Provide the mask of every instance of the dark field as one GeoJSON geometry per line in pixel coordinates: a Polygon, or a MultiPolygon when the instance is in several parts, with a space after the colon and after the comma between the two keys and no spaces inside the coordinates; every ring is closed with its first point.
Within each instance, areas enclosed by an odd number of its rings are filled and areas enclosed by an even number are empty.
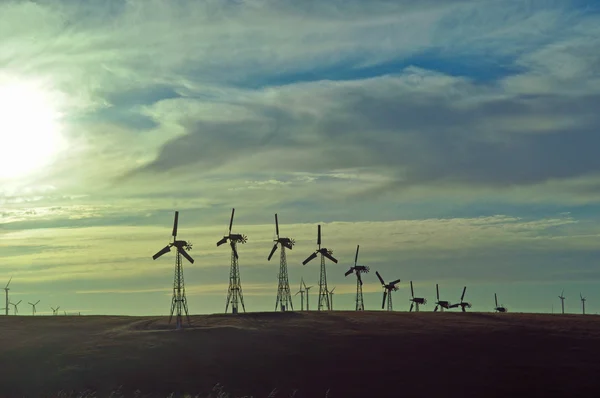
{"type": "Polygon", "coordinates": [[[207,395],[216,383],[221,383],[232,396],[252,395],[265,398],[276,387],[279,392],[276,397],[287,397],[297,388],[296,397],[324,397],[329,388],[329,397],[509,397],[600,396],[600,316],[467,313],[304,312],[300,313],[254,313],[238,315],[192,316],[192,328],[176,332],[163,317],[67,316],[0,317],[0,397],[35,396],[66,390],[92,389],[103,395],[122,384],[124,392],[139,390],[165,397],[173,391],[207,395]]]}

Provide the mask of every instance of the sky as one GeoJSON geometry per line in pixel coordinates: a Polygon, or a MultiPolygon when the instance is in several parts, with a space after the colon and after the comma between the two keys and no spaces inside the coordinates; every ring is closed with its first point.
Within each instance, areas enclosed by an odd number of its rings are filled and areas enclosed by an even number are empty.
{"type": "MultiPolygon", "coordinates": [[[[10,296],[22,315],[32,314],[29,302],[39,301],[38,314],[51,314],[50,306],[84,314],[157,315],[169,313],[173,281],[174,253],[153,261],[151,256],[169,242],[175,209],[179,211],[179,238],[192,241],[194,264],[183,263],[189,309],[192,314],[224,313],[230,262],[228,246],[215,246],[226,232],[232,207],[237,209],[232,232],[248,235],[248,242],[239,247],[241,280],[247,311],[271,311],[275,308],[278,260],[266,261],[275,235],[274,214],[278,212],[281,232],[297,242],[287,256],[292,293],[298,290],[301,277],[310,285],[318,285],[318,262],[300,263],[316,249],[317,224],[323,225],[323,243],[340,262],[327,265],[329,288],[335,287],[334,309],[354,309],[355,278],[343,274],[353,264],[356,245],[360,245],[359,263],[372,268],[364,278],[365,309],[380,310],[383,290],[373,271],[378,270],[386,281],[400,278],[399,290],[393,293],[394,310],[408,311],[411,279],[417,294],[430,300],[422,310],[432,311],[437,282],[443,299],[457,302],[464,285],[473,311],[494,311],[494,292],[510,312],[557,312],[563,288],[566,312],[581,312],[579,293],[587,297],[587,313],[600,312],[600,155],[600,51],[600,1],[484,0],[344,0],[122,0],[80,1],[41,0],[0,2],[0,286],[12,278],[10,296]]],[[[318,287],[311,289],[311,308],[316,308],[318,287]]]]}

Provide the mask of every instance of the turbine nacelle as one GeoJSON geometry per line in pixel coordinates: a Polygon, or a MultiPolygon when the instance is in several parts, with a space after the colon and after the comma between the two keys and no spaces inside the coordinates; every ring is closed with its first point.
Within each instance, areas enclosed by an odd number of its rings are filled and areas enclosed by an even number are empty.
{"type": "Polygon", "coordinates": [[[420,305],[423,305],[427,303],[427,300],[424,298],[412,298],[408,300],[410,301],[420,305]]]}
{"type": "Polygon", "coordinates": [[[437,301],[435,304],[446,309],[449,309],[451,305],[449,301],[437,301]]]}
{"type": "Polygon", "coordinates": [[[295,240],[290,238],[283,237],[283,238],[274,239],[274,242],[282,244],[282,245],[291,250],[292,248],[295,244],[295,240]]]}

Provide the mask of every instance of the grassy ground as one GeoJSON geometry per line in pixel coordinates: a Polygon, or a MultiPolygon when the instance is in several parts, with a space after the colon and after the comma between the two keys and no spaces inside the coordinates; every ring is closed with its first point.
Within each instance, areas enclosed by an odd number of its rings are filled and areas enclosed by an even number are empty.
{"type": "Polygon", "coordinates": [[[221,395],[267,397],[277,388],[275,397],[289,397],[296,389],[295,398],[324,397],[329,389],[329,397],[395,397],[468,396],[491,397],[524,396],[597,396],[600,386],[600,316],[464,313],[306,312],[302,313],[259,313],[192,317],[192,327],[176,332],[164,317],[67,316],[0,317],[0,397],[56,395],[58,391],[95,391],[97,397],[106,396],[121,385],[120,396],[133,396],[134,391],[165,397],[173,392],[218,397],[214,384],[221,383],[221,395]]]}

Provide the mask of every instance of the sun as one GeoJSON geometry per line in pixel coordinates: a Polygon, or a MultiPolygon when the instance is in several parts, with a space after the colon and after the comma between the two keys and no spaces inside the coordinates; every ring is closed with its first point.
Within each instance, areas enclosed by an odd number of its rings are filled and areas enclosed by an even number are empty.
{"type": "Polygon", "coordinates": [[[23,177],[41,171],[54,160],[66,144],[61,134],[60,115],[56,101],[51,94],[40,86],[32,83],[16,82],[0,82],[0,179],[11,179],[23,177]]]}

